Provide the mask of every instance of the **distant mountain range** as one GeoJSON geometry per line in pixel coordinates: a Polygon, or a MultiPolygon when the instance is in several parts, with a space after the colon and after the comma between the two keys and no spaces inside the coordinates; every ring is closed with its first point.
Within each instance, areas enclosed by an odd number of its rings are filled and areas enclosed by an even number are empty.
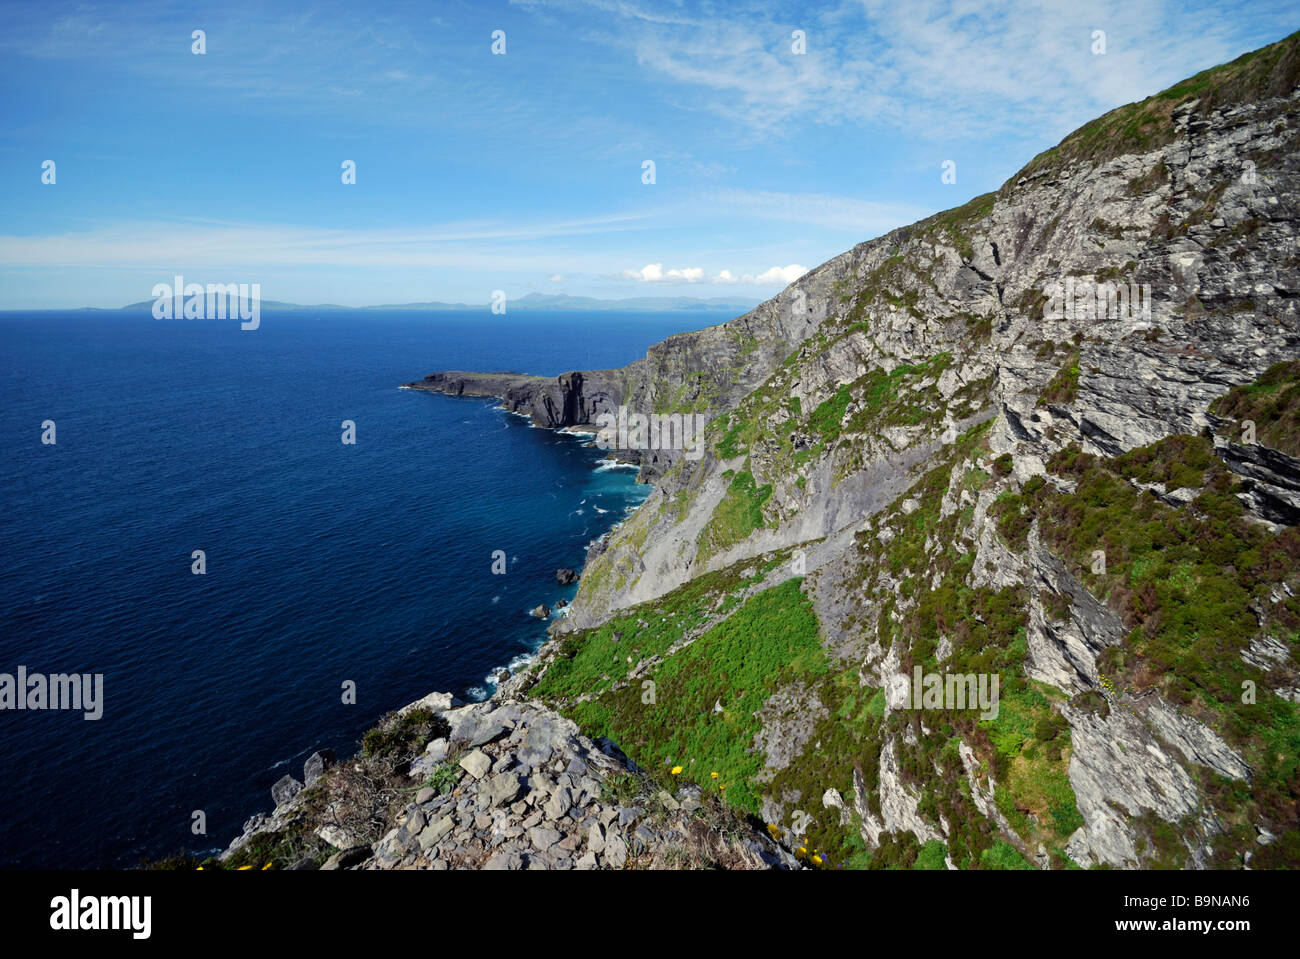
{"type": "MultiPolygon", "coordinates": [[[[669,311],[686,310],[702,310],[739,313],[747,312],[760,302],[755,299],[744,299],[680,297],[637,297],[617,300],[559,294],[530,293],[522,297],[506,300],[507,311],[532,310],[536,311],[581,310],[669,311]]],[[[289,311],[356,310],[423,311],[484,310],[491,309],[489,304],[448,303],[439,301],[354,307],[326,304],[307,305],[268,300],[260,302],[261,309],[289,311]]],[[[155,301],[151,299],[128,304],[122,311],[152,310],[155,301]]]]}

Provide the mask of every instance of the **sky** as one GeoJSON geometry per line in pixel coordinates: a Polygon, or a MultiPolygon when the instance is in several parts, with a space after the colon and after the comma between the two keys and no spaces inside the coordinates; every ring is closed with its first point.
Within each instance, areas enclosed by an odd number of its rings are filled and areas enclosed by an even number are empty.
{"type": "Polygon", "coordinates": [[[0,2],[0,309],[113,307],[148,299],[159,282],[258,283],[264,299],[353,306],[435,300],[482,304],[498,289],[515,298],[534,292],[615,298],[678,295],[758,301],[774,295],[804,272],[856,244],[996,188],[1034,156],[1091,118],[1300,29],[1300,2],[1018,0],[1012,3],[849,0],[821,4],[623,0],[491,0],[341,3],[8,2],[0,2]],[[343,183],[346,161],[355,163],[355,183],[343,183]]]}

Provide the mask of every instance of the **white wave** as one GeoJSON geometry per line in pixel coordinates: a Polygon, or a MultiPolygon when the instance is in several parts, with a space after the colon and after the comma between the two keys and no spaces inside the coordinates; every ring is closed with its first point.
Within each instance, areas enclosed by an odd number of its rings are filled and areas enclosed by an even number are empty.
{"type": "Polygon", "coordinates": [[[597,461],[597,465],[594,471],[599,472],[614,470],[639,470],[638,464],[626,463],[613,460],[602,459],[597,461]]]}

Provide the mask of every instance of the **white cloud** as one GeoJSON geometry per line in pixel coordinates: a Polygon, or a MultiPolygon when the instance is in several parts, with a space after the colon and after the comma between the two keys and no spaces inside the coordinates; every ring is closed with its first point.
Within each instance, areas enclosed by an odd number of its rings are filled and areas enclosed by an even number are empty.
{"type": "Polygon", "coordinates": [[[746,273],[738,275],[727,269],[722,269],[715,276],[707,277],[703,268],[670,269],[664,271],[662,263],[651,263],[639,270],[626,270],[621,274],[623,278],[640,282],[659,283],[708,283],[722,285],[784,286],[796,280],[807,272],[806,268],[796,263],[784,267],[774,266],[758,274],[746,273]]]}
{"type": "Polygon", "coordinates": [[[757,276],[755,282],[759,284],[779,283],[784,286],[795,281],[809,271],[799,264],[792,264],[785,267],[772,267],[757,276]]]}
{"type": "Polygon", "coordinates": [[[714,283],[726,285],[755,285],[759,286],[774,285],[787,286],[809,271],[800,264],[791,264],[784,267],[774,266],[756,275],[748,273],[737,276],[725,269],[720,271],[713,279],[714,283]]]}
{"type": "Polygon", "coordinates": [[[627,270],[622,274],[625,278],[642,282],[655,283],[660,282],[696,283],[705,281],[704,269],[700,268],[671,269],[664,271],[662,263],[652,263],[647,265],[640,270],[627,270]]]}
{"type": "Polygon", "coordinates": [[[559,283],[566,282],[567,277],[561,274],[556,273],[549,276],[549,281],[553,283],[559,283]]]}

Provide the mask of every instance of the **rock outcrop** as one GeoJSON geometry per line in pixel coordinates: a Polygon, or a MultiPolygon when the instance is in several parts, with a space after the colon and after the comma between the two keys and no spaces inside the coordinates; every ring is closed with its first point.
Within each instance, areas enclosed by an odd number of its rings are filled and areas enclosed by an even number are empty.
{"type": "Polygon", "coordinates": [[[748,315],[670,339],[622,370],[566,374],[556,380],[457,373],[434,374],[416,387],[459,395],[495,395],[542,426],[578,425],[622,404],[645,412],[704,411],[711,421],[702,458],[647,453],[641,475],[656,485],[643,508],[589,549],[577,596],[534,668],[509,679],[509,696],[528,695],[574,717],[598,713],[629,755],[655,773],[669,761],[710,769],[733,806],[757,815],[814,865],[1061,868],[1076,866],[1268,867],[1300,863],[1299,713],[1300,579],[1300,421],[1282,399],[1300,392],[1300,35],[1294,36],[1093,121],[1032,161],[994,193],[859,245],[809,273],[748,315]],[[909,694],[916,672],[999,679],[994,716],[943,701],[921,706],[909,694]],[[1260,423],[1218,409],[1259,410],[1260,423]]]}
{"type": "Polygon", "coordinates": [[[688,783],[674,793],[655,785],[610,742],[589,740],[572,722],[538,703],[498,700],[461,706],[445,694],[436,694],[402,709],[378,728],[382,738],[402,729],[413,718],[441,734],[418,751],[419,739],[404,743],[396,763],[376,760],[388,747],[375,745],[341,766],[321,768],[316,753],[307,764],[311,789],[275,787],[275,811],[250,818],[242,834],[214,864],[227,868],[352,869],[449,869],[800,868],[791,854],[688,783]],[[413,760],[401,753],[418,750],[413,760]]]}

